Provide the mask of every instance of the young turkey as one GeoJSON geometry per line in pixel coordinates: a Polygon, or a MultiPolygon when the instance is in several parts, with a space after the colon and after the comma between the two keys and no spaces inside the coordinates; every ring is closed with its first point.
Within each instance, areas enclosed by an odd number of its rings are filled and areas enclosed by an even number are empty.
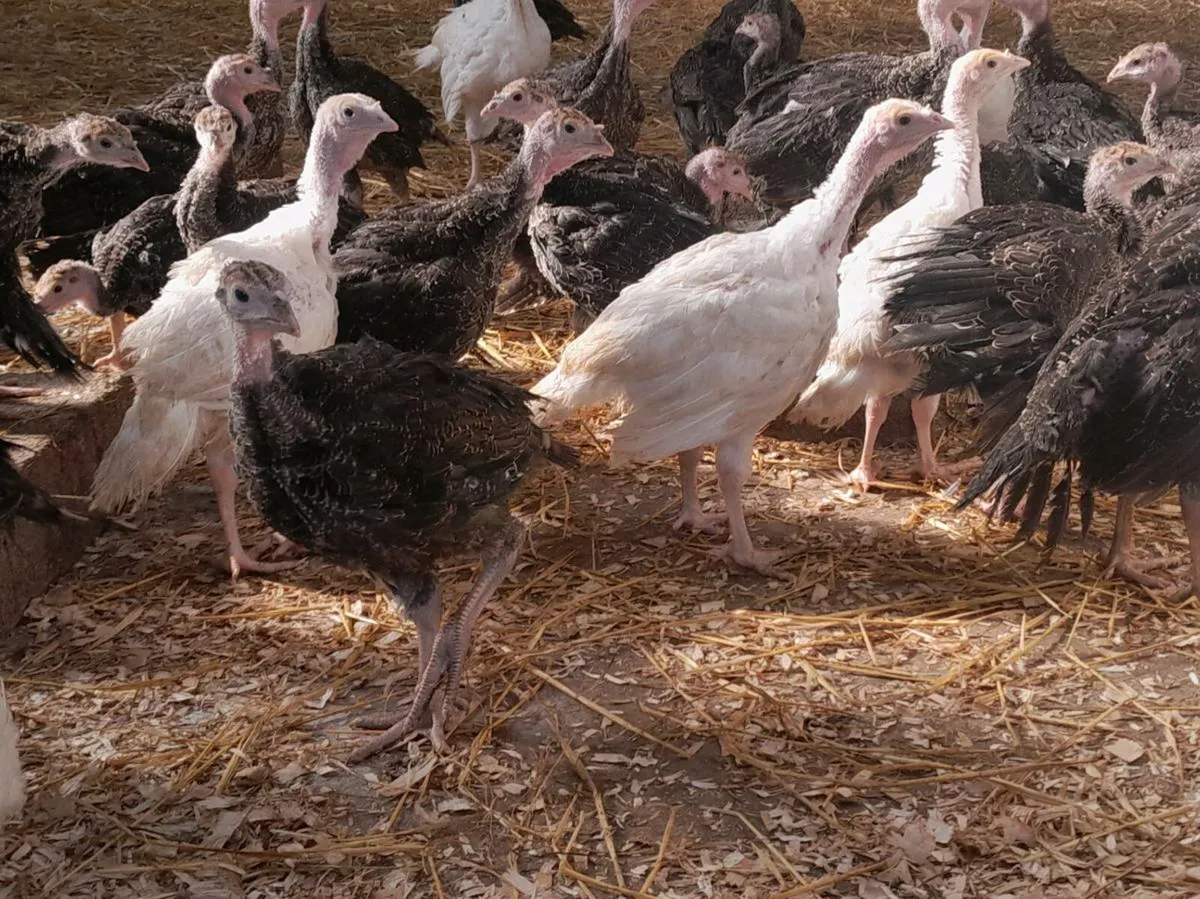
{"type": "Polygon", "coordinates": [[[440,20],[429,44],[415,55],[418,68],[440,68],[442,108],[446,122],[453,123],[462,112],[471,156],[471,169],[467,189],[474,187],[482,177],[480,143],[494,131],[496,122],[482,118],[481,112],[495,92],[515,79],[532,75],[546,67],[550,58],[550,34],[546,24],[537,13],[533,0],[474,0],[469,4],[453,9],[440,20]]]}
{"type": "Polygon", "coordinates": [[[1076,472],[1081,485],[1080,516],[1085,537],[1090,527],[1096,490],[1120,496],[1116,533],[1106,563],[1109,571],[1119,566],[1147,586],[1164,586],[1143,573],[1166,560],[1138,562],[1129,559],[1129,518],[1138,497],[1158,495],[1177,485],[1192,559],[1190,582],[1181,595],[1195,594],[1200,585],[1200,457],[1197,453],[1200,413],[1195,384],[1200,383],[1200,253],[1200,207],[1190,207],[1155,235],[1140,258],[1111,288],[1099,294],[1065,331],[1042,367],[1024,409],[996,443],[959,503],[961,507],[990,491],[999,491],[1002,516],[1010,519],[1023,498],[1021,538],[1033,535],[1049,502],[1046,553],[1052,551],[1066,527],[1076,472]],[[1064,465],[1063,477],[1053,484],[1055,468],[1064,465]]]}
{"type": "Polygon", "coordinates": [[[758,571],[770,571],[771,555],[755,548],[746,525],[740,493],[751,472],[753,439],[762,428],[787,409],[799,391],[812,379],[827,349],[837,323],[837,270],[839,251],[874,176],[951,123],[940,114],[910,101],[890,100],[869,109],[829,178],[811,198],[768,229],[748,234],[723,233],[709,237],[659,264],[642,280],[626,288],[583,334],[565,348],[559,365],[532,390],[547,402],[541,413],[544,422],[560,420],[579,408],[619,399],[623,415],[613,428],[612,463],[679,456],[684,507],[676,526],[711,529],[715,517],[701,512],[695,476],[703,447],[716,444],[718,476],[729,519],[730,539],[725,555],[734,563],[758,571]]]}
{"type": "Polygon", "coordinates": [[[337,223],[339,184],[377,134],[397,128],[373,98],[349,93],[329,98],[318,112],[300,181],[297,201],[274,211],[254,227],[216,239],[172,268],[170,280],[150,310],[127,329],[123,345],[134,361],[131,372],[137,394],[95,475],[92,504],[100,510],[114,510],[129,502],[138,503],[165,484],[196,448],[204,448],[229,548],[229,563],[235,577],[242,571],[277,571],[283,563],[266,563],[252,558],[241,545],[235,514],[236,479],[227,432],[228,389],[232,377],[233,335],[214,293],[220,268],[229,259],[253,259],[274,265],[287,275],[298,292],[293,307],[301,325],[301,336],[288,341],[290,350],[308,352],[332,344],[337,328],[337,307],[329,241],[337,223]]]}
{"type": "Polygon", "coordinates": [[[576,454],[531,423],[525,390],[436,357],[405,353],[370,338],[298,356],[274,344],[273,336],[298,334],[290,287],[279,271],[260,262],[230,262],[221,273],[216,295],[234,325],[236,345],[230,419],[238,470],[256,507],[276,531],[338,565],[369,571],[417,626],[419,655],[417,684],[409,711],[370,724],[390,729],[352,754],[358,761],[395,743],[431,718],[433,747],[444,753],[446,712],[453,706],[476,620],[516,560],[525,531],[508,512],[508,498],[540,458],[571,466],[576,454]],[[481,573],[456,614],[444,623],[436,565],[443,558],[474,552],[483,557],[481,573]],[[432,696],[442,683],[446,690],[440,702],[432,696]]]}
{"type": "MultiPolygon", "coordinates": [[[[375,172],[385,179],[394,194],[402,200],[408,196],[407,172],[411,168],[425,168],[420,146],[433,142],[449,143],[436,127],[434,118],[422,102],[389,76],[362,60],[335,55],[327,34],[328,0],[303,0],[303,19],[297,38],[296,75],[289,93],[291,114],[301,138],[307,142],[318,109],[331,96],[347,93],[361,93],[378,101],[384,112],[399,126],[397,131],[380,135],[367,149],[361,167],[375,172]]],[[[352,171],[347,178],[347,197],[361,206],[362,185],[357,173],[352,171]]]]}
{"type": "MultiPolygon", "coordinates": [[[[558,0],[534,0],[534,5],[538,14],[546,23],[553,42],[570,39],[581,39],[587,36],[587,32],[579,23],[570,9],[558,0]]],[[[471,2],[471,0],[454,0],[454,6],[459,7],[471,2]]]]}
{"type": "MultiPolygon", "coordinates": [[[[264,91],[274,98],[280,89],[276,75],[248,54],[232,54],[218,58],[211,67],[200,90],[188,82],[184,95],[171,102],[161,97],[140,106],[116,110],[109,115],[129,128],[150,166],[146,172],[110,170],[87,165],[46,190],[41,231],[42,235],[79,235],[111,225],[150,198],[175,192],[199,152],[192,126],[196,114],[212,102],[229,107],[247,130],[239,145],[239,156],[253,145],[256,132],[249,129],[252,118],[248,95],[264,91]]],[[[43,269],[64,256],[41,258],[38,267],[43,269]]],[[[94,235],[81,238],[85,248],[94,235]]]]}
{"type": "Polygon", "coordinates": [[[754,12],[747,15],[732,35],[722,38],[706,38],[683,53],[671,70],[669,82],[678,131],[688,154],[693,156],[707,146],[724,144],[726,134],[736,119],[736,109],[750,89],[779,65],[782,36],[779,18],[772,12],[754,12]],[[741,35],[754,42],[749,54],[733,39],[741,35]]]}
{"type": "MultiPolygon", "coordinates": [[[[660,261],[721,229],[714,221],[729,195],[751,199],[754,193],[742,159],[725,149],[711,148],[692,158],[683,171],[670,159],[628,152],[587,161],[553,178],[531,213],[527,233],[519,239],[513,255],[524,271],[533,266],[551,290],[570,298],[576,303],[572,323],[577,334],[628,285],[640,279],[660,261]]],[[[485,111],[517,122],[527,127],[555,103],[552,95],[532,79],[520,79],[496,95],[485,111]]],[[[521,309],[531,290],[520,293],[519,288],[505,294],[498,311],[521,309]]]]}
{"type": "Polygon", "coordinates": [[[972,386],[987,406],[988,431],[1006,427],[1022,405],[1029,385],[1062,332],[1104,285],[1120,274],[1141,251],[1144,233],[1132,208],[1134,191],[1147,182],[1172,170],[1166,159],[1141,144],[1123,143],[1095,151],[1087,167],[1086,214],[1047,203],[984,207],[961,217],[921,248],[902,252],[902,264],[885,285],[885,307],[894,332],[883,346],[884,353],[917,354],[922,370],[912,386],[923,397],[972,386]]]}
{"type": "Polygon", "coordinates": [[[423,205],[401,206],[373,218],[352,233],[333,258],[338,280],[338,343],[353,342],[366,334],[405,351],[436,353],[457,358],[474,345],[492,317],[502,270],[550,178],[581,160],[613,153],[600,128],[576,110],[556,109],[543,114],[530,129],[519,154],[503,172],[463,195],[423,205]]]}
{"type": "MultiPolygon", "coordinates": [[[[925,104],[935,104],[941,99],[951,63],[963,52],[960,39],[952,24],[952,16],[964,0],[918,0],[917,12],[931,45],[927,51],[900,57],[866,53],[848,53],[787,68],[746,97],[725,145],[745,156],[752,175],[760,180],[763,199],[787,206],[810,196],[835,165],[868,106],[889,97],[901,97],[925,104]]],[[[908,157],[895,170],[884,174],[876,185],[875,194],[884,193],[905,177],[922,169],[930,156],[925,152],[908,157]]]]}
{"type": "MultiPolygon", "coordinates": [[[[235,161],[240,161],[253,144],[256,130],[248,104],[252,97],[263,94],[278,95],[280,88],[272,73],[263,68],[248,55],[232,54],[217,59],[211,67],[202,87],[207,100],[198,106],[189,102],[189,108],[196,106],[196,115],[211,103],[225,107],[234,116],[237,127],[235,161]]],[[[48,229],[44,218],[42,232],[52,236],[22,246],[21,251],[28,258],[34,278],[38,278],[55,263],[69,259],[91,261],[93,248],[104,228],[63,234],[48,229]]],[[[199,155],[200,145],[192,133],[187,152],[190,160],[182,175],[173,169],[154,183],[160,183],[164,191],[141,202],[105,226],[126,230],[130,225],[122,220],[131,217],[140,222],[146,215],[159,215],[165,198],[176,189],[199,155]]],[[[130,190],[130,196],[139,196],[148,183],[118,184],[117,188],[130,190]]],[[[114,201],[124,206],[127,198],[121,197],[114,201]]],[[[180,153],[184,153],[180,131],[180,153]]]]}
{"type": "Polygon", "coordinates": [[[1146,43],[1138,46],[1123,56],[1108,74],[1107,81],[1130,80],[1150,84],[1150,90],[1140,119],[1146,141],[1152,148],[1172,154],[1173,159],[1182,165],[1194,164],[1197,153],[1200,149],[1200,112],[1174,109],[1182,77],[1182,64],[1166,43],[1146,43]]]}
{"type": "Polygon", "coordinates": [[[129,129],[112,119],[83,114],[49,129],[9,122],[0,122],[0,193],[4,207],[0,220],[0,341],[32,365],[47,365],[62,374],[74,373],[80,363],[31,300],[22,282],[17,246],[35,235],[42,216],[42,192],[72,168],[84,164],[144,170],[148,167],[129,129]]]}
{"type": "MultiPolygon", "coordinates": [[[[807,387],[788,416],[791,421],[806,421],[825,428],[839,427],[866,403],[866,426],[860,463],[850,474],[850,482],[865,491],[874,480],[873,455],[875,440],[893,397],[907,389],[920,370],[915,356],[882,353],[882,345],[892,331],[884,309],[887,279],[908,263],[889,261],[898,243],[916,243],[933,239],[935,229],[949,224],[982,204],[979,168],[978,112],[987,94],[1002,80],[1030,65],[1023,57],[981,48],[958,58],[951,67],[942,109],[955,126],[935,139],[935,166],[924,178],[914,198],[876,224],[841,263],[839,273],[837,332],[813,383],[807,387]]],[[[920,454],[919,471],[928,479],[938,475],[930,428],[940,399],[936,395],[911,401],[920,454]]]]}
{"type": "Polygon", "coordinates": [[[1140,142],[1143,138],[1140,126],[1116,98],[1073,67],[1057,43],[1050,20],[1050,0],[1001,0],[1020,15],[1023,31],[1016,50],[1032,64],[1018,76],[1013,112],[1009,122],[1009,132],[1014,141],[1033,146],[1062,169],[1082,168],[1096,149],[1123,141],[1140,142]]]}

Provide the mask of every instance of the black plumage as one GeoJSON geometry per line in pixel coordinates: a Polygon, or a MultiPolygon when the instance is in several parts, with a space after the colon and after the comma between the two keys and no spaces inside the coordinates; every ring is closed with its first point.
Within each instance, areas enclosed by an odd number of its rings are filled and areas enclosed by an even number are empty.
{"type": "MultiPolygon", "coordinates": [[[[534,5],[538,14],[545,22],[550,32],[552,41],[572,39],[581,39],[587,36],[587,31],[577,20],[571,10],[559,0],[534,0],[534,5]]],[[[463,6],[472,0],[454,0],[454,7],[463,6]]]]}
{"type": "Polygon", "coordinates": [[[941,231],[930,245],[906,256],[912,265],[896,277],[885,307],[896,329],[886,350],[915,352],[923,359],[923,370],[914,387],[923,395],[934,395],[958,388],[975,387],[990,407],[989,426],[993,431],[1009,424],[1042,364],[1063,332],[1102,286],[1120,274],[1141,248],[1143,231],[1130,206],[1130,194],[1141,183],[1161,173],[1163,161],[1142,145],[1124,144],[1095,153],[1087,183],[1088,211],[1084,213],[1042,202],[979,208],[941,231]]]}
{"type": "Polygon", "coordinates": [[[751,88],[771,75],[780,62],[792,62],[797,58],[805,32],[804,19],[791,0],[730,0],[706,29],[700,42],[683,53],[672,68],[669,81],[676,120],[680,135],[689,154],[695,154],[708,145],[722,145],[736,118],[736,110],[751,88]],[[763,34],[761,42],[736,31],[745,17],[754,13],[767,15],[773,18],[773,33],[763,34]]]}
{"type": "Polygon", "coordinates": [[[11,442],[0,438],[0,526],[8,525],[17,518],[42,523],[52,523],[62,519],[62,513],[47,493],[28,480],[16,467],[12,454],[18,447],[11,442]]]}
{"type": "MultiPolygon", "coordinates": [[[[893,97],[937,106],[945,87],[950,67],[963,48],[949,22],[953,8],[941,3],[936,11],[924,7],[923,14],[932,17],[922,23],[931,40],[929,50],[901,57],[855,52],[784,67],[749,94],[739,108],[738,119],[727,135],[726,146],[744,155],[752,175],[760,179],[762,198],[770,202],[789,205],[807,198],[832,170],[869,106],[893,97]]],[[[863,207],[868,207],[908,175],[926,169],[932,156],[932,144],[910,154],[878,177],[863,207]]]]}
{"type": "Polygon", "coordinates": [[[1022,14],[1022,33],[1017,50],[1018,54],[1030,60],[1031,65],[1016,75],[1017,89],[1012,113],[1009,120],[1009,134],[1014,141],[1034,146],[1058,166],[1084,165],[1096,149],[1123,141],[1141,141],[1143,137],[1140,125],[1113,94],[1109,93],[1072,66],[1057,43],[1049,17],[1049,0],[1033,0],[1023,5],[1014,4],[1022,14]]]}
{"type": "Polygon", "coordinates": [[[272,333],[295,326],[290,309],[277,303],[284,290],[276,271],[259,263],[234,263],[222,272],[219,298],[233,314],[238,343],[230,416],[238,469],[254,504],[274,529],[313,552],[342,566],[366,570],[379,579],[418,627],[421,675],[412,711],[395,729],[356,754],[360,758],[397,740],[417,724],[439,681],[447,680],[447,702],[433,709],[436,744],[440,739],[441,716],[453,700],[476,616],[515,561],[523,530],[508,513],[509,496],[540,459],[573,465],[576,453],[533,425],[527,403],[533,398],[523,389],[436,357],[408,354],[369,338],[305,355],[292,355],[271,342],[272,333]],[[445,557],[474,551],[483,554],[484,569],[459,613],[443,627],[435,565],[445,557]]]}
{"type": "Polygon", "coordinates": [[[1012,513],[1023,497],[1022,535],[1032,535],[1048,498],[1052,508],[1046,548],[1052,549],[1062,534],[1071,497],[1068,487],[1076,472],[1086,496],[1098,490],[1129,497],[1160,492],[1179,484],[1193,558],[1193,590],[1200,556],[1200,451],[1200,400],[1195,385],[1200,382],[1200,239],[1200,207],[1189,207],[1158,232],[1138,260],[1106,293],[1098,296],[1061,337],[1039,375],[1023,412],[996,444],[966,491],[960,506],[998,487],[1004,509],[1012,513]],[[1065,462],[1065,473],[1052,493],[1055,466],[1065,462]]]}
{"type": "MultiPolygon", "coordinates": [[[[407,171],[411,168],[425,168],[420,147],[431,142],[448,143],[427,107],[394,79],[362,60],[336,55],[327,35],[327,0],[305,0],[303,21],[297,39],[296,74],[288,94],[291,115],[301,139],[308,143],[317,109],[329,97],[343,93],[360,93],[375,99],[400,128],[394,132],[382,134],[373,141],[360,164],[362,168],[378,173],[399,198],[408,196],[407,171]]],[[[351,198],[362,189],[355,171],[347,176],[351,198]]]]}
{"type": "Polygon", "coordinates": [[[1085,210],[1084,191],[1086,165],[1072,159],[1065,163],[1053,159],[1035,146],[1010,140],[1005,142],[990,144],[982,148],[980,170],[983,201],[985,205],[1011,205],[1034,201],[1042,201],[1064,206],[1078,211],[1085,210]]]}

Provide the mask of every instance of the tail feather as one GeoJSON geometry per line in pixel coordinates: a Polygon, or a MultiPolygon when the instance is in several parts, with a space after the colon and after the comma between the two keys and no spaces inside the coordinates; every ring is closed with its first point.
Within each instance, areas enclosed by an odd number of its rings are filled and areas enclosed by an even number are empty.
{"type": "Polygon", "coordinates": [[[559,467],[572,470],[580,467],[580,455],[577,449],[555,438],[549,434],[543,434],[545,457],[551,462],[559,467]]]}
{"type": "Polygon", "coordinates": [[[823,365],[815,380],[802,394],[788,414],[788,421],[796,423],[805,422],[827,430],[842,426],[864,405],[871,394],[895,395],[908,387],[907,379],[895,379],[895,372],[887,360],[861,360],[856,364],[848,366],[829,364],[823,365]]]}
{"type": "Polygon", "coordinates": [[[414,62],[417,69],[429,69],[439,65],[442,60],[442,51],[436,44],[431,44],[416,51],[413,55],[414,62]]]}
{"type": "Polygon", "coordinates": [[[130,503],[136,506],[164,487],[202,441],[206,413],[195,403],[175,402],[139,394],[125,415],[120,431],[107,449],[95,474],[92,491],[92,508],[112,513],[130,503]]]}
{"type": "Polygon", "coordinates": [[[530,391],[535,397],[531,402],[535,422],[542,427],[548,427],[563,422],[577,409],[600,404],[611,398],[611,394],[601,381],[588,372],[565,372],[561,364],[537,383],[530,391]]]}
{"type": "Polygon", "coordinates": [[[49,495],[31,482],[17,468],[11,455],[16,445],[0,438],[0,524],[6,524],[15,517],[43,523],[50,523],[60,520],[62,514],[49,495]]]}

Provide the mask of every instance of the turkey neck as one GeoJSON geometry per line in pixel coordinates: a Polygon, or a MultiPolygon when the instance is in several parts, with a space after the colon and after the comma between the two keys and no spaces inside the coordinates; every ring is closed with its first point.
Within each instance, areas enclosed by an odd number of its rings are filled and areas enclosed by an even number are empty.
{"type": "Polygon", "coordinates": [[[302,55],[313,68],[323,74],[328,75],[331,63],[335,56],[327,32],[327,8],[323,3],[315,16],[311,5],[305,5],[298,37],[298,55],[302,55]]]}
{"type": "Polygon", "coordinates": [[[1022,34],[1019,40],[1017,53],[1030,61],[1030,66],[1017,75],[1018,87],[1037,80],[1046,81],[1073,80],[1075,76],[1073,71],[1057,44],[1053,28],[1048,16],[1039,19],[1031,18],[1021,13],[1022,34]]]}
{"type": "Polygon", "coordinates": [[[1161,84],[1156,81],[1151,84],[1150,91],[1142,111],[1141,122],[1144,134],[1148,142],[1154,145],[1161,141],[1163,136],[1162,119],[1163,110],[1171,104],[1178,92],[1178,80],[1173,84],[1161,84]]]}
{"type": "Polygon", "coordinates": [[[252,36],[248,51],[260,65],[269,68],[281,85],[283,77],[283,59],[278,37],[278,20],[274,14],[267,11],[266,4],[258,0],[252,0],[250,7],[250,16],[252,28],[252,36]]]}
{"type": "Polygon", "coordinates": [[[777,67],[779,58],[779,42],[777,39],[773,41],[765,40],[757,42],[753,52],[743,66],[743,82],[744,90],[748,93],[762,76],[777,67]]]}
{"type": "Polygon", "coordinates": [[[246,104],[246,95],[237,85],[223,81],[218,81],[208,86],[207,92],[209,101],[214,105],[218,105],[228,110],[233,116],[238,125],[237,134],[237,145],[243,145],[251,139],[253,128],[253,118],[246,104]]]}
{"type": "Polygon", "coordinates": [[[273,336],[270,332],[235,323],[234,382],[236,386],[259,385],[269,383],[272,379],[272,365],[274,353],[273,336]]]}
{"type": "Polygon", "coordinates": [[[955,128],[940,132],[935,139],[934,171],[951,173],[956,188],[966,190],[969,195],[982,201],[982,193],[980,177],[980,149],[978,137],[978,116],[981,99],[970,90],[966,79],[954,81],[948,84],[943,104],[943,114],[952,121],[955,128]]]}
{"type": "Polygon", "coordinates": [[[304,203],[309,211],[310,223],[315,246],[324,245],[326,249],[336,227],[339,194],[342,178],[361,158],[362,150],[354,152],[347,148],[341,147],[329,124],[318,122],[312,133],[309,149],[297,184],[299,201],[304,203]]]}
{"type": "Polygon", "coordinates": [[[809,215],[805,208],[811,209],[808,203],[801,203],[777,225],[788,237],[803,239],[819,236],[818,252],[823,254],[833,250],[835,263],[837,250],[844,245],[857,213],[877,174],[885,168],[888,161],[861,126],[826,180],[817,188],[810,202],[816,204],[816,215],[809,215]]]}
{"type": "Polygon", "coordinates": [[[1088,215],[1098,220],[1101,226],[1115,235],[1118,252],[1124,255],[1140,249],[1144,235],[1139,219],[1132,213],[1132,188],[1121,192],[1116,191],[1111,184],[1104,181],[1102,175],[1089,172],[1085,180],[1084,193],[1085,204],[1088,215]]]}
{"type": "Polygon", "coordinates": [[[230,152],[205,146],[181,185],[175,200],[175,218],[180,235],[189,255],[211,240],[220,236],[222,231],[219,210],[235,201],[237,186],[236,175],[230,152]]]}

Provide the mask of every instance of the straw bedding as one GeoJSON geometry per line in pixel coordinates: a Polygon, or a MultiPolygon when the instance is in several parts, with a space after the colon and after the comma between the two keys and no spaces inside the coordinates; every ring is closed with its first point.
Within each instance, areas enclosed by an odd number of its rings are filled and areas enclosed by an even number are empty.
{"type": "MultiPolygon", "coordinates": [[[[677,501],[670,464],[609,472],[595,420],[572,424],[564,434],[585,452],[584,471],[541,475],[521,496],[532,533],[518,569],[481,622],[467,677],[470,706],[448,759],[433,757],[424,738],[350,770],[341,761],[360,734],[346,723],[358,709],[405,698],[414,681],[414,634],[365,578],[310,562],[280,578],[231,584],[212,564],[220,542],[214,502],[199,466],[124,527],[110,528],[69,576],[33,605],[0,664],[19,723],[31,795],[24,819],[0,836],[0,894],[15,897],[689,897],[1182,897],[1200,894],[1197,810],[1200,608],[1096,577],[1097,542],[1062,549],[1051,568],[975,514],[952,515],[945,500],[900,475],[907,454],[884,454],[897,473],[888,491],[851,498],[834,479],[854,445],[761,442],[750,503],[756,537],[791,552],[778,581],[732,574],[709,557],[713,538],[676,536],[668,527],[677,501]]],[[[0,117],[40,120],[144,97],[244,42],[244,4],[234,0],[88,3],[10,1],[0,54],[0,117]]],[[[1170,0],[1149,23],[1143,3],[1061,0],[1055,19],[1070,53],[1094,76],[1134,42],[1171,38],[1184,59],[1200,54],[1188,27],[1194,4],[1170,0]]],[[[335,0],[333,35],[339,49],[372,58],[435,102],[435,81],[411,75],[405,50],[422,44],[441,4],[335,0]]],[[[658,100],[670,63],[716,10],[717,1],[664,0],[635,31],[637,74],[651,111],[643,146],[676,153],[671,114],[658,100]]],[[[911,49],[920,41],[908,3],[806,2],[812,56],[849,48],[911,49]]],[[[511,318],[486,336],[478,360],[526,384],[547,370],[566,336],[561,305],[511,318]]],[[[1184,551],[1178,509],[1170,499],[1138,515],[1137,542],[1142,551],[1184,551]]],[[[463,146],[430,151],[431,171],[416,174],[416,195],[437,197],[461,188],[468,156],[463,146]]],[[[66,328],[91,357],[107,349],[97,325],[77,315],[66,328]]],[[[602,2],[572,4],[594,31],[605,22],[602,2]]],[[[462,591],[474,572],[447,572],[448,595],[462,591]]],[[[999,10],[1000,42],[1015,42],[1012,17],[999,10]]],[[[263,524],[245,507],[242,526],[265,537],[263,524]]],[[[1096,532],[1110,532],[1112,505],[1102,506],[1096,532]]],[[[703,490],[715,499],[711,466],[703,490]]]]}

